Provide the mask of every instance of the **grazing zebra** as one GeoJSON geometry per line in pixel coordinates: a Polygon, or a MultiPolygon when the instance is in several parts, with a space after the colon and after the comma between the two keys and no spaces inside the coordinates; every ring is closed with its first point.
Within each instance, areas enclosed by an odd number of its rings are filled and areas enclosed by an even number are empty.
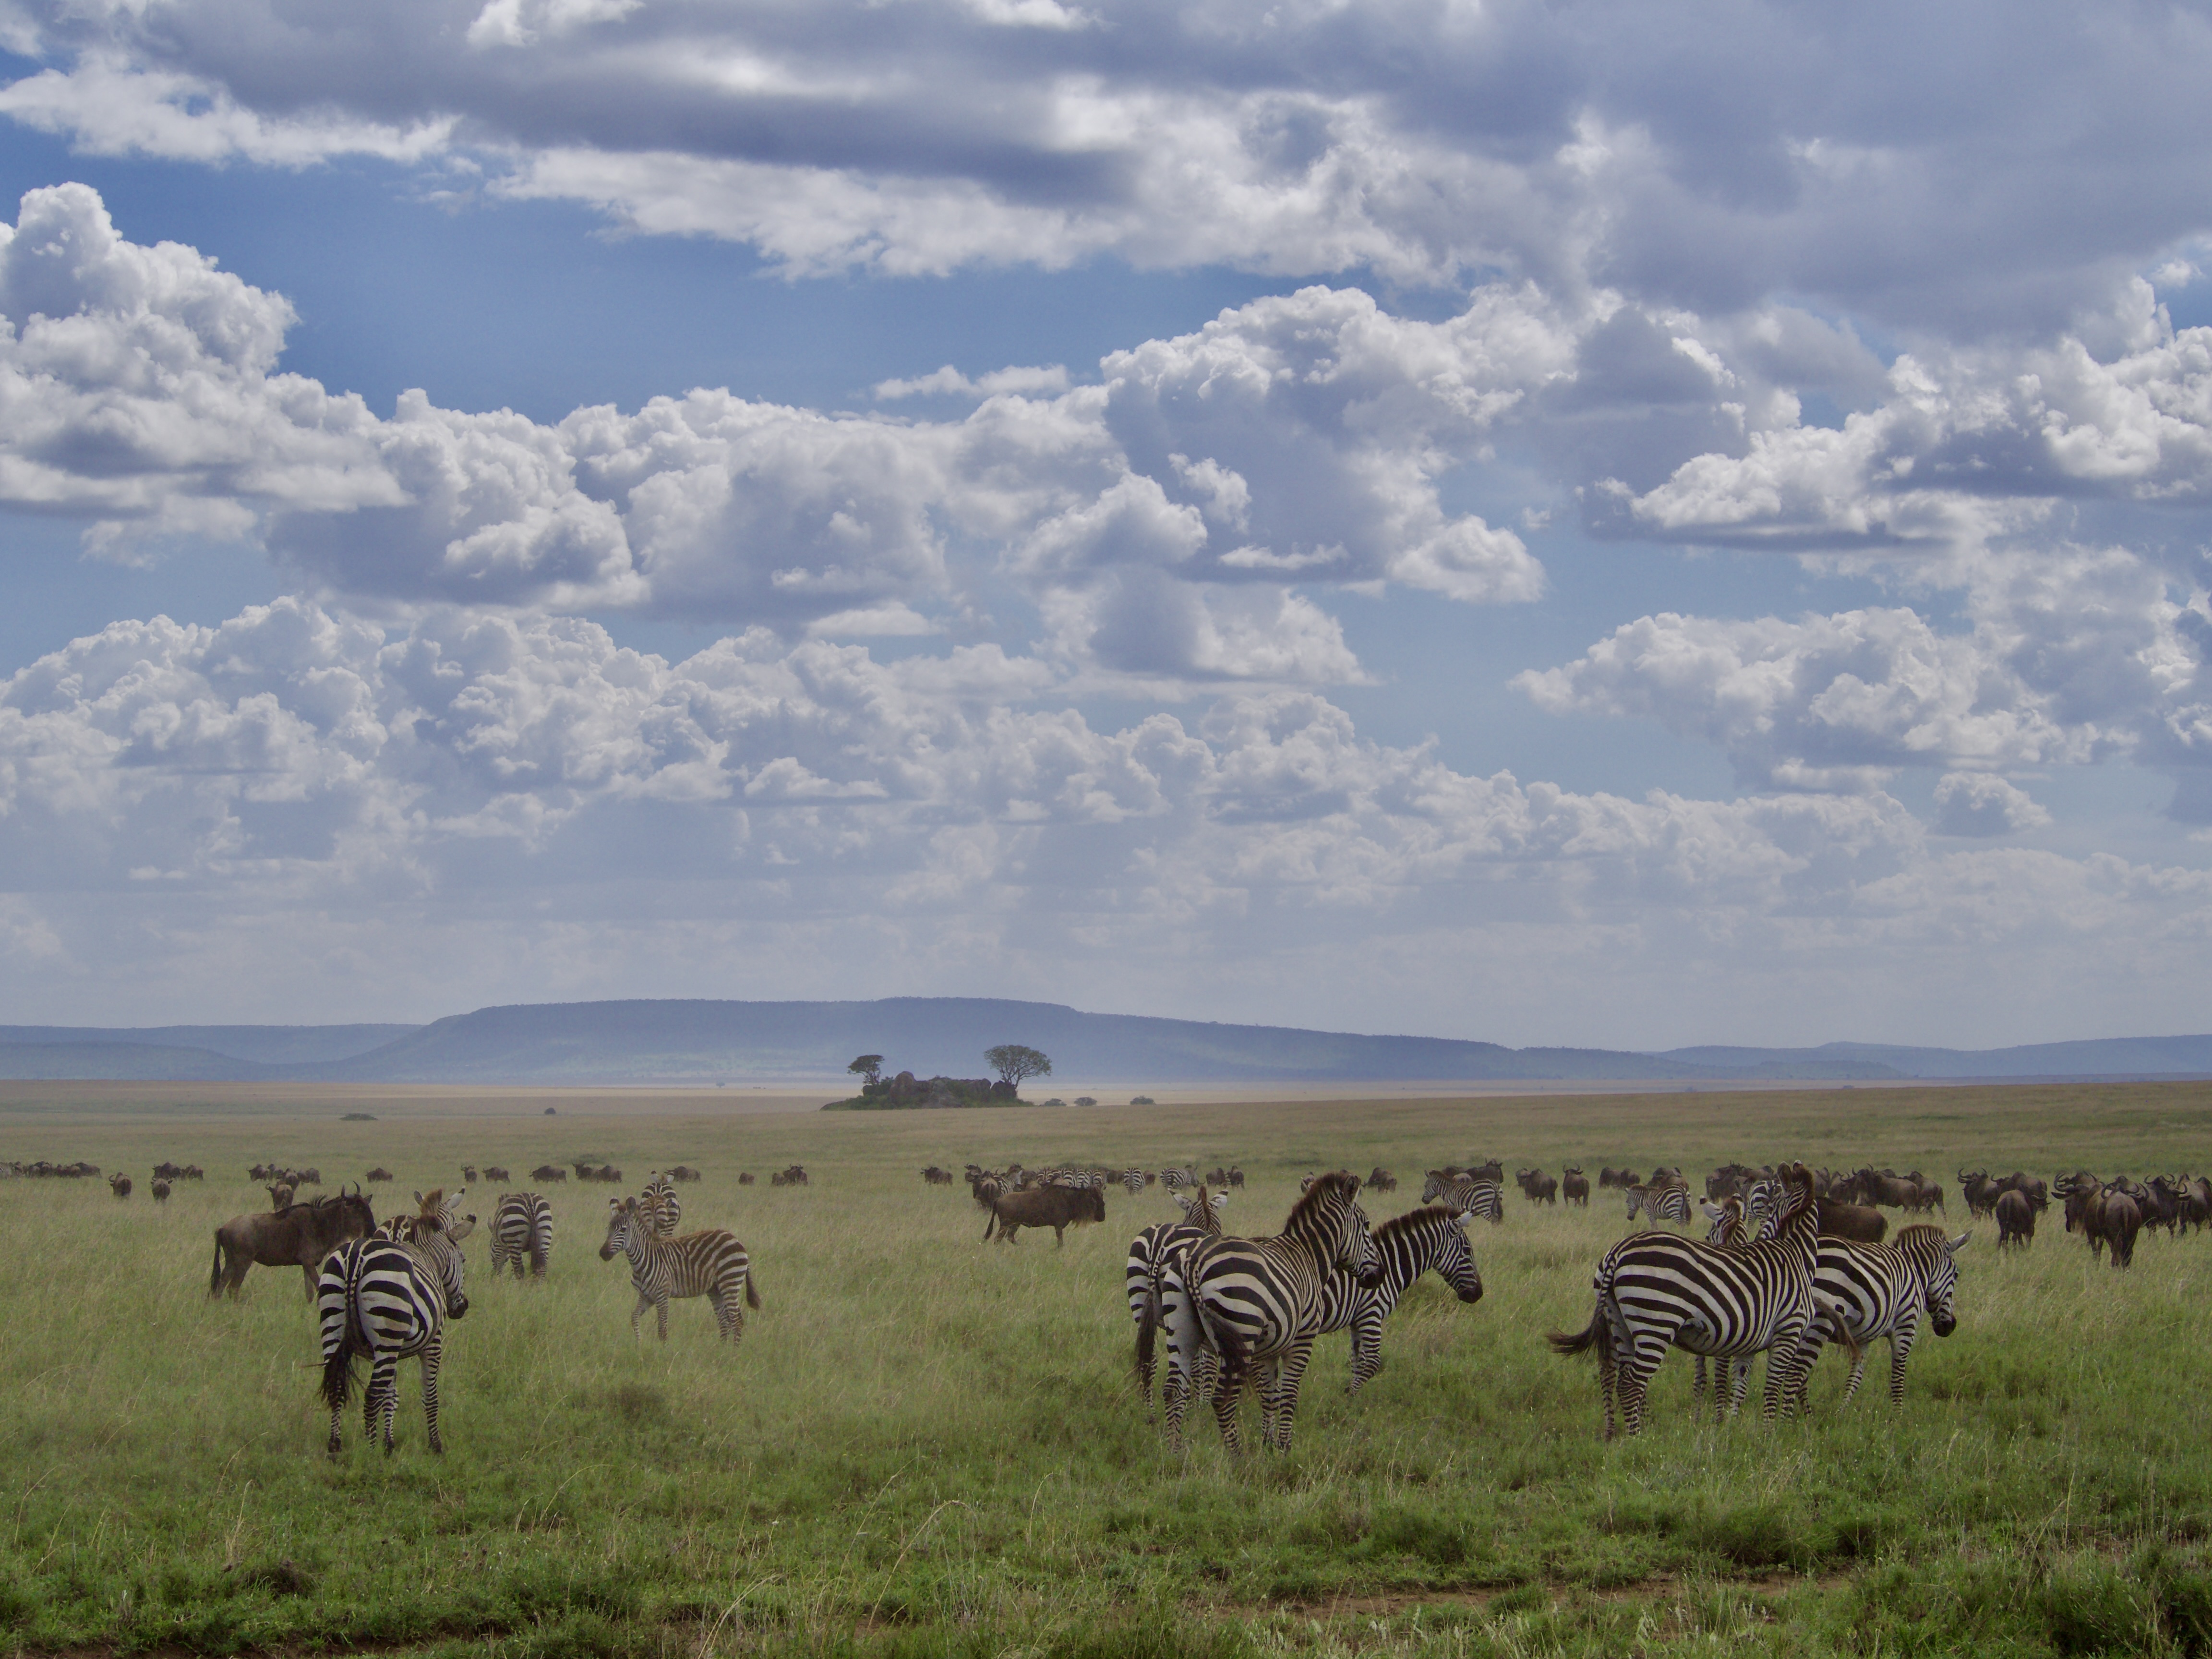
{"type": "Polygon", "coordinates": [[[408,1357],[419,1358],[430,1450],[443,1453],[438,1419],[437,1379],[446,1321],[463,1317],[468,1306],[463,1289],[463,1257],[441,1207],[434,1200],[416,1217],[395,1217],[385,1232],[343,1244],[324,1261],[317,1285],[323,1371],[322,1396],[331,1410],[329,1455],[340,1452],[342,1413],[352,1393],[354,1358],[364,1354],[372,1361],[365,1396],[365,1436],[374,1439],[380,1422],[384,1449],[392,1452],[398,1362],[408,1357]]]}
{"type": "Polygon", "coordinates": [[[653,1235],[637,1198],[611,1199],[608,1231],[599,1254],[603,1261],[623,1254],[631,1265],[631,1283],[639,1297],[631,1316],[634,1339],[640,1338],[639,1319],[648,1306],[657,1310],[659,1338],[665,1342],[668,1334],[668,1306],[670,1300],[706,1295],[715,1312],[719,1336],[735,1345],[742,1336],[744,1307],[760,1310],[761,1304],[745,1249],[725,1230],[705,1230],[665,1240],[653,1235]]]}
{"type": "MultiPolygon", "coordinates": [[[[1811,1172],[1800,1163],[1783,1172],[1785,1195],[1773,1238],[1728,1247],[1655,1231],[1632,1236],[1607,1251],[1592,1275],[1596,1304],[1589,1326],[1577,1334],[1551,1334],[1553,1350],[1568,1355],[1596,1346],[1607,1439],[1614,1434],[1616,1400],[1628,1436],[1640,1432],[1649,1383],[1671,1345],[1723,1358],[1746,1358],[1759,1351],[1770,1353],[1762,1414],[1771,1422],[1796,1387],[1799,1341],[1817,1311],[1813,1283],[1818,1222],[1811,1172]]],[[[1733,1390],[1716,1389],[1717,1410],[1723,1413],[1740,1407],[1748,1367],[1736,1375],[1733,1390]]]]}
{"type": "Polygon", "coordinates": [[[1180,1169],[1164,1170],[1159,1172],[1159,1180],[1163,1188],[1172,1193],[1176,1191],[1198,1188],[1201,1183],[1195,1171],[1188,1165],[1180,1169]]]}
{"type": "Polygon", "coordinates": [[[1797,1405],[1802,1410],[1810,1375],[1822,1346],[1842,1324],[1848,1327],[1847,1345],[1853,1358],[1842,1402],[1848,1405],[1860,1386],[1866,1364],[1864,1347],[1876,1336],[1887,1336],[1891,1345],[1891,1400],[1893,1409],[1903,1407],[1905,1373],[1923,1308],[1937,1336],[1948,1337],[1955,1327],[1956,1255],[1971,1242],[1972,1231],[1950,1239],[1940,1226],[1923,1224],[1904,1227],[1888,1244],[1865,1245],[1832,1238],[1819,1239],[1814,1279],[1815,1295],[1827,1304],[1808,1325],[1798,1347],[1797,1405]]]}
{"type": "Polygon", "coordinates": [[[1502,1223],[1504,1214],[1501,1178],[1462,1175],[1454,1176],[1439,1170],[1430,1170],[1422,1191],[1423,1205],[1442,1204],[1462,1214],[1502,1223]]]}
{"type": "Polygon", "coordinates": [[[1635,1221],[1640,1209],[1646,1212],[1653,1222],[1670,1221],[1686,1224],[1691,1220],[1688,1189],[1683,1185],[1632,1186],[1626,1189],[1627,1220],[1635,1221]]]}
{"type": "Polygon", "coordinates": [[[1132,1197],[1140,1196],[1147,1182],[1146,1173],[1140,1169],[1131,1168],[1121,1171],[1115,1178],[1123,1186],[1132,1197]]]}
{"type": "Polygon", "coordinates": [[[550,1203],[543,1195],[532,1191],[512,1191],[501,1195],[495,1212],[491,1242],[491,1271],[495,1277],[511,1262],[515,1278],[523,1278],[526,1258],[531,1276],[542,1279],[546,1276],[554,1239],[554,1222],[550,1203]]]}
{"type": "Polygon", "coordinates": [[[1382,1325],[1407,1287],[1431,1267],[1440,1273],[1464,1304],[1480,1301],[1485,1291],[1458,1212],[1448,1206],[1420,1208],[1393,1218],[1374,1231],[1373,1243],[1381,1264],[1380,1276],[1371,1286],[1361,1287],[1352,1274],[1338,1270],[1328,1276],[1321,1329],[1323,1334],[1349,1328],[1352,1341],[1351,1375],[1346,1393],[1353,1395],[1380,1370],[1382,1325]]]}
{"type": "Polygon", "coordinates": [[[1232,1454],[1241,1450],[1236,1413],[1245,1382],[1260,1370],[1264,1440],[1281,1450],[1289,1450],[1298,1389],[1319,1328],[1326,1283],[1332,1271],[1346,1271],[1370,1287],[1379,1277],[1380,1265],[1364,1213],[1357,1202],[1358,1178],[1341,1170],[1319,1176],[1290,1212],[1281,1234],[1267,1240],[1210,1237],[1167,1267],[1162,1306],[1175,1380],[1164,1393],[1170,1442],[1180,1449],[1182,1411],[1198,1385],[1200,1356],[1209,1350],[1220,1363],[1212,1401],[1224,1443],[1232,1454]]]}
{"type": "Polygon", "coordinates": [[[1137,1328],[1135,1366],[1141,1395],[1149,1411],[1155,1374],[1155,1346],[1163,1313],[1164,1279],[1170,1255],[1177,1256],[1200,1238],[1223,1235],[1221,1215],[1227,1194],[1206,1195],[1201,1187],[1195,1194],[1178,1193],[1174,1195],[1185,1213],[1183,1221],[1156,1224],[1145,1229],[1131,1241],[1125,1274],[1126,1289],[1132,1318],[1137,1328]]]}
{"type": "Polygon", "coordinates": [[[672,1183],[666,1176],[655,1173],[639,1200],[640,1212],[657,1237],[666,1239],[675,1236],[681,1218],[682,1205],[672,1183]]]}

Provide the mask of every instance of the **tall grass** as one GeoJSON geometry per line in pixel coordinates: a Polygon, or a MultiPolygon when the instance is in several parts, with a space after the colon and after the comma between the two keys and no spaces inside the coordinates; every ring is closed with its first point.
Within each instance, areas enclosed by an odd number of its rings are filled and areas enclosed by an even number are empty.
{"type": "Polygon", "coordinates": [[[1877,1349],[1867,1393],[1839,1411],[1840,1363],[1824,1365],[1807,1423],[1693,1423],[1683,1358],[1662,1370],[1644,1437],[1604,1447],[1592,1369],[1547,1353],[1540,1334],[1586,1319],[1591,1261],[1626,1228],[1610,1194],[1585,1211],[1511,1206],[1503,1225],[1473,1230],[1487,1295],[1466,1308],[1431,1278],[1413,1289],[1388,1327],[1382,1374],[1347,1401],[1345,1337],[1326,1339],[1305,1384],[1296,1453],[1230,1461],[1202,1420],[1188,1457],[1170,1457],[1134,1397],[1121,1277],[1127,1237],[1173,1206],[1110,1190],[1109,1225],[987,1246],[966,1189],[923,1187],[925,1162],[1241,1162],[1235,1223],[1271,1231],[1310,1169],[1385,1164],[1407,1181],[1372,1216],[1412,1206],[1422,1165],[1483,1152],[1544,1165],[1802,1157],[1952,1173],[1960,1163],[2145,1172],[2203,1161],[2212,1090],[2145,1087],[1373,1104],[830,1117],[409,1119],[0,1116],[0,1154],[129,1164],[141,1191],[120,1204],[96,1183],[11,1181],[0,1197],[0,1634],[26,1647],[449,1646],[467,1651],[1005,1653],[1832,1651],[2204,1652],[2212,1632],[2203,1318],[2212,1238],[2146,1238],[2128,1275],[2100,1267],[2050,1218],[2033,1251],[2001,1261],[1984,1223],[1964,1258],[1958,1333],[1918,1345],[1901,1419],[1887,1413],[1877,1349]],[[471,1311],[450,1334],[442,1381],[447,1456],[427,1454],[414,1366],[403,1370],[398,1455],[371,1450],[350,1414],[342,1456],[324,1458],[313,1318],[295,1272],[255,1268],[238,1304],[205,1298],[213,1227],[264,1199],[242,1172],[258,1157],[318,1164],[332,1181],[382,1162],[400,1176],[379,1212],[486,1159],[513,1168],[588,1155],[645,1172],[685,1159],[708,1173],[685,1193],[686,1225],[728,1225],[751,1252],[765,1305],[732,1352],[702,1300],[675,1305],[669,1343],[631,1341],[627,1264],[597,1260],[610,1188],[550,1187],[560,1237],[547,1283],[493,1282],[482,1237],[470,1244],[471,1311]],[[165,1156],[210,1169],[160,1209],[145,1198],[143,1169],[165,1156]],[[813,1184],[771,1190],[764,1174],[796,1160],[813,1184]]]}

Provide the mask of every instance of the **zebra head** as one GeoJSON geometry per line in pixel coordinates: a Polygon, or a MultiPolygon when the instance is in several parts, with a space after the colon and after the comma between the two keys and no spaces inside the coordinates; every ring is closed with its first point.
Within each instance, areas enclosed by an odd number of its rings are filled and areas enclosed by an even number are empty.
{"type": "Polygon", "coordinates": [[[1420,1198],[1422,1205],[1432,1204],[1442,1195],[1449,1183],[1449,1178],[1444,1171],[1440,1170],[1431,1170],[1425,1172],[1425,1178],[1420,1198]]]}
{"type": "Polygon", "coordinates": [[[1971,1230],[1952,1239],[1937,1235],[1938,1249],[1932,1253],[1933,1259],[1925,1277],[1925,1296],[1932,1329],[1940,1337],[1948,1337],[1956,1328],[1955,1297],[1957,1281],[1956,1255],[1968,1245],[1972,1236],[1971,1230]]]}
{"type": "Polygon", "coordinates": [[[1454,1213],[1443,1225],[1441,1248],[1434,1266],[1463,1303],[1472,1304],[1480,1300],[1484,1293],[1483,1283],[1464,1229],[1464,1217],[1454,1213]]]}
{"type": "Polygon", "coordinates": [[[611,1261],[618,1254],[628,1255],[634,1243],[641,1237],[642,1227],[637,1200],[633,1197],[609,1198],[610,1217],[606,1236],[598,1254],[602,1261],[611,1261]]]}
{"type": "Polygon", "coordinates": [[[1362,1289],[1371,1288],[1382,1279],[1382,1265],[1363,1210],[1358,1203],[1358,1178],[1347,1171],[1337,1170],[1313,1177],[1308,1189],[1286,1218],[1282,1237],[1304,1238],[1316,1250],[1323,1267],[1350,1273],[1362,1289]]]}

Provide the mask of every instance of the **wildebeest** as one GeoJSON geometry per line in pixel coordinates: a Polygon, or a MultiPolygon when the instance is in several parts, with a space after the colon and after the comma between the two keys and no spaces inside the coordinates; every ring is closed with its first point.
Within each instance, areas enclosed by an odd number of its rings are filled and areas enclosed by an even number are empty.
{"type": "Polygon", "coordinates": [[[170,1182],[156,1178],[151,1184],[151,1194],[156,1203],[166,1202],[169,1196],[172,1189],[170,1182]]]}
{"type": "Polygon", "coordinates": [[[738,1178],[738,1185],[746,1186],[756,1184],[756,1177],[749,1171],[741,1171],[738,1178]]]}
{"type": "Polygon", "coordinates": [[[535,1181],[542,1182],[564,1182],[569,1178],[566,1167],[542,1164],[531,1171],[531,1176],[535,1181]]]}
{"type": "Polygon", "coordinates": [[[2001,1194],[2006,1189],[1990,1176],[1986,1170],[1968,1171],[1962,1169],[1956,1172],[1962,1197],[1972,1216],[1991,1215],[2001,1194]]]}
{"type": "Polygon", "coordinates": [[[1567,1166],[1564,1170],[1563,1195],[1565,1200],[1587,1206],[1590,1194],[1590,1183],[1586,1175],[1577,1166],[1567,1166]]]}
{"type": "Polygon", "coordinates": [[[118,1172],[108,1178],[113,1195],[118,1199],[128,1199],[133,1189],[130,1177],[118,1172]]]}
{"type": "Polygon", "coordinates": [[[270,1197],[270,1212],[280,1211],[293,1202],[295,1198],[295,1188],[289,1183],[279,1182],[266,1187],[270,1197]]]}
{"type": "MultiPolygon", "coordinates": [[[[1378,1164],[1373,1170],[1364,1183],[1364,1189],[1373,1191],[1395,1191],[1398,1184],[1396,1178],[1378,1164]]],[[[1209,1176],[1209,1183],[1218,1186],[1225,1185],[1225,1171],[1222,1171],[1219,1182],[1209,1176]]]]}
{"type": "Polygon", "coordinates": [[[1528,1200],[1533,1203],[1557,1203],[1559,1187],[1558,1178],[1544,1174],[1540,1170],[1531,1168],[1517,1170],[1516,1179],[1528,1200]]]}
{"type": "Polygon", "coordinates": [[[951,1172],[933,1164],[924,1169],[921,1173],[926,1183],[932,1185],[951,1185],[954,1183],[954,1177],[951,1172]]]}
{"type": "Polygon", "coordinates": [[[1881,1243],[1888,1225],[1887,1218],[1871,1206],[1843,1202],[1831,1198],[1817,1199],[1820,1235],[1864,1243],[1881,1243]]]}
{"type": "Polygon", "coordinates": [[[489,1182],[501,1184],[511,1184],[512,1178],[507,1170],[502,1166],[486,1165],[483,1169],[483,1178],[489,1182]]]}
{"type": "Polygon", "coordinates": [[[155,1165],[151,1173],[154,1179],[173,1181],[182,1177],[184,1174],[183,1167],[165,1160],[155,1165]]]}
{"type": "Polygon", "coordinates": [[[688,1164],[679,1164],[668,1172],[671,1180],[679,1182],[695,1182],[702,1180],[702,1172],[688,1164]]]}
{"type": "Polygon", "coordinates": [[[1616,1169],[1607,1166],[1601,1166],[1598,1184],[1601,1188],[1626,1188],[1644,1184],[1643,1178],[1631,1168],[1616,1169]]]}
{"type": "Polygon", "coordinates": [[[473,1185],[478,1182],[479,1178],[478,1171],[475,1166],[465,1164],[462,1167],[465,1181],[467,1184],[473,1185]]]}
{"type": "Polygon", "coordinates": [[[775,1187],[802,1186],[809,1184],[807,1174],[802,1165],[793,1164],[782,1170],[772,1173],[769,1184],[775,1187]]]}
{"type": "Polygon", "coordinates": [[[390,1182],[396,1179],[392,1172],[380,1165],[369,1170],[364,1178],[370,1182],[390,1182]]]}
{"type": "Polygon", "coordinates": [[[226,1291],[235,1297],[251,1266],[298,1266],[302,1269],[309,1297],[315,1295],[317,1271],[324,1257],[343,1243],[368,1237],[377,1227],[370,1202],[357,1192],[328,1195],[306,1203],[295,1203],[281,1212],[236,1216],[216,1230],[210,1296],[226,1291]]]}
{"type": "Polygon", "coordinates": [[[983,1238],[988,1241],[996,1228],[1000,1243],[1012,1243],[1021,1227],[1053,1227],[1057,1244],[1064,1245],[1064,1232],[1068,1225],[1105,1220],[1104,1194],[1099,1188],[1073,1188],[1048,1185],[1017,1192],[998,1194],[990,1203],[991,1214],[983,1238]]]}
{"type": "Polygon", "coordinates": [[[2109,1188],[2092,1200],[2086,1218],[2094,1254],[2100,1244],[2109,1243],[2112,1250],[2112,1263],[2116,1270],[2130,1267],[2136,1240],[2142,1225],[2142,1213],[2135,1200],[2124,1191],[2109,1188]]]}
{"type": "Polygon", "coordinates": [[[1227,1173],[1228,1176],[1227,1184],[1231,1188],[1243,1188],[1245,1183],[1245,1175],[1239,1166],[1231,1165],[1227,1173]]]}
{"type": "Polygon", "coordinates": [[[2034,1209],[2024,1194],[2015,1189],[2008,1189],[1996,1194],[1992,1206],[1998,1230],[1997,1247],[2002,1248],[2008,1244],[2024,1246],[2033,1243],[2036,1220],[2034,1209]]]}

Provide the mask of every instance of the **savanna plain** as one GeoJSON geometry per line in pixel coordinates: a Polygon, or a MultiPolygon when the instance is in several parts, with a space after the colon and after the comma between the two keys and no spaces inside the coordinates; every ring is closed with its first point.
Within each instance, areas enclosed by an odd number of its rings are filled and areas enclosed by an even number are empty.
{"type": "MultiPolygon", "coordinates": [[[[811,1115],[597,1103],[572,1096],[380,1099],[19,1084],[0,1098],[0,1158],[85,1159],[135,1177],[126,1201],[92,1180],[0,1182],[0,1652],[442,1652],[499,1655],[1235,1656],[1248,1654],[2189,1654],[2212,1651],[2212,1417],[2206,1408],[2212,1237],[2146,1235],[2127,1273],[2099,1264],[2050,1212],[2032,1249],[2002,1259],[1985,1221],[1962,1256],[1957,1332],[1915,1350],[1901,1416],[1888,1410],[1883,1347],[1849,1408],[1832,1349],[1802,1421],[1693,1421],[1686,1355],[1662,1369],[1641,1438],[1602,1444],[1593,1365],[1548,1352],[1543,1333],[1583,1327],[1595,1257],[1628,1229],[1613,1194],[1470,1228],[1486,1294],[1467,1306],[1431,1276],[1407,1295],[1386,1330],[1382,1375],[1347,1400],[1346,1337],[1324,1337],[1305,1383],[1293,1452],[1229,1457],[1201,1412],[1187,1455],[1171,1454],[1134,1390],[1122,1273],[1130,1236],[1176,1212],[1163,1191],[1108,1191],[1108,1224],[989,1244],[966,1187],[925,1187],[925,1164],[1242,1164],[1231,1230],[1273,1232],[1312,1170],[1386,1166],[1405,1184],[1364,1200],[1373,1222],[1415,1205],[1423,1168],[1494,1155],[1512,1167],[1779,1161],[1926,1170],[1946,1183],[1952,1232],[1969,1225],[1952,1178],[1959,1167],[2146,1176],[2212,1165],[2212,1085],[2031,1086],[811,1115]],[[546,1282],[495,1281],[483,1232],[468,1243],[470,1310],[450,1328],[441,1381],[446,1455],[427,1451],[416,1365],[402,1366],[397,1455],[368,1446],[350,1410],[341,1456],[325,1456],[314,1318],[296,1271],[255,1267],[238,1303],[208,1298],[213,1229],[268,1200],[245,1170],[263,1158],[319,1168],[329,1184],[386,1166],[377,1213],[487,1162],[514,1170],[583,1158],[621,1165],[623,1186],[549,1186],[559,1236],[546,1282]],[[669,1341],[632,1340],[628,1265],[599,1260],[608,1196],[682,1161],[706,1174],[683,1192],[686,1226],[726,1226],[750,1250],[763,1304],[732,1352],[702,1300],[675,1304],[669,1341]],[[157,1207],[147,1173],[165,1158],[208,1170],[157,1207]],[[768,1173],[797,1162],[810,1184],[775,1189],[768,1173]]],[[[497,1189],[479,1183],[462,1202],[489,1226],[497,1189]]]]}

